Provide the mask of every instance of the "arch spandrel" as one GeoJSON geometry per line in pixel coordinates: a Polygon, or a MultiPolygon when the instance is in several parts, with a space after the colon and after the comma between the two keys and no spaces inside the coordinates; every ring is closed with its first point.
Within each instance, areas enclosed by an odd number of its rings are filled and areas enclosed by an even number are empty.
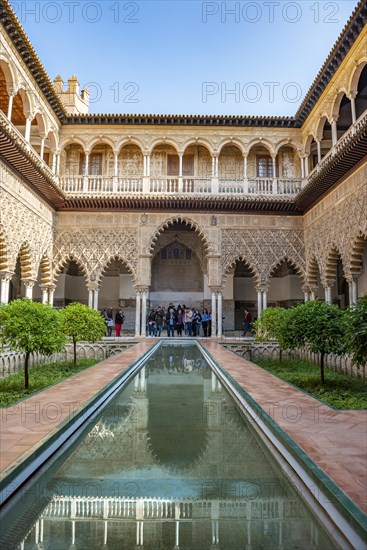
{"type": "Polygon", "coordinates": [[[4,74],[6,85],[6,89],[9,95],[15,91],[17,87],[17,81],[16,72],[13,67],[12,64],[6,56],[2,52],[0,55],[0,67],[4,74]]]}
{"type": "Polygon", "coordinates": [[[299,154],[301,152],[302,148],[302,143],[293,139],[287,138],[280,140],[275,146],[274,152],[277,155],[282,147],[287,147],[291,148],[295,152],[299,154]]]}
{"type": "Polygon", "coordinates": [[[50,285],[53,283],[52,266],[52,259],[48,253],[45,253],[40,260],[39,264],[38,265],[37,273],[39,273],[41,285],[50,285]]]}
{"type": "Polygon", "coordinates": [[[275,147],[274,145],[269,139],[261,137],[256,137],[249,141],[244,152],[245,156],[250,154],[252,148],[258,146],[262,146],[267,149],[270,155],[275,155],[275,147]]]}
{"type": "Polygon", "coordinates": [[[305,283],[307,287],[312,288],[317,287],[318,278],[318,274],[321,274],[322,269],[322,265],[319,258],[314,254],[313,254],[307,259],[306,266],[305,283]]]}
{"type": "Polygon", "coordinates": [[[8,242],[7,238],[6,233],[0,224],[0,271],[8,271],[9,267],[8,246],[8,242]]]}
{"type": "Polygon", "coordinates": [[[283,257],[276,261],[271,265],[270,265],[267,278],[269,282],[277,268],[281,266],[281,264],[285,262],[290,264],[295,270],[301,280],[301,284],[304,285],[306,281],[306,276],[305,269],[298,261],[291,257],[286,253],[283,257]]]}
{"type": "Polygon", "coordinates": [[[148,150],[149,154],[151,155],[156,147],[159,146],[171,146],[176,152],[178,155],[181,148],[178,142],[177,142],[172,138],[166,138],[160,137],[162,138],[158,138],[151,143],[148,150]]]}
{"type": "Polygon", "coordinates": [[[160,235],[170,226],[172,226],[176,223],[185,223],[194,230],[196,234],[200,237],[206,253],[210,253],[213,247],[211,244],[209,237],[205,229],[198,223],[194,220],[188,216],[179,216],[171,216],[167,218],[154,230],[149,239],[148,249],[151,254],[154,254],[156,243],[160,235]]]}
{"type": "Polygon", "coordinates": [[[110,264],[114,261],[121,262],[128,272],[134,284],[136,280],[136,274],[131,268],[125,257],[121,253],[110,257],[104,263],[101,267],[99,271],[95,273],[96,277],[96,281],[98,285],[100,285],[110,264]]]}
{"type": "Polygon", "coordinates": [[[53,275],[53,283],[57,284],[58,279],[61,272],[70,262],[74,262],[78,267],[83,274],[83,276],[86,282],[88,281],[88,277],[85,265],[84,266],[83,260],[79,258],[72,253],[61,260],[54,266],[53,275]]]}
{"type": "Polygon", "coordinates": [[[352,241],[351,246],[345,258],[345,269],[346,279],[349,280],[357,279],[361,273],[363,268],[363,257],[365,249],[367,245],[367,231],[365,232],[360,232],[352,241]]]}
{"type": "Polygon", "coordinates": [[[55,265],[59,264],[65,259],[72,255],[80,259],[80,260],[85,267],[88,280],[92,281],[96,281],[100,278],[103,268],[112,257],[121,256],[131,272],[135,281],[138,261],[138,249],[137,230],[133,229],[119,229],[119,226],[113,227],[106,225],[99,227],[81,226],[76,228],[57,231],[54,247],[54,261],[55,265]]]}
{"type": "Polygon", "coordinates": [[[364,68],[367,64],[367,56],[362,56],[356,63],[356,67],[352,73],[351,73],[349,82],[348,89],[349,94],[357,94],[359,81],[361,74],[364,68]]]}
{"type": "Polygon", "coordinates": [[[257,280],[258,285],[268,285],[271,266],[275,265],[286,256],[290,258],[301,270],[303,274],[305,270],[305,246],[304,242],[303,231],[296,230],[274,229],[223,229],[221,236],[221,255],[222,279],[226,271],[236,260],[240,256],[244,258],[253,268],[258,275],[257,280]]]}
{"type": "Polygon", "coordinates": [[[25,239],[21,245],[17,252],[15,262],[12,270],[10,270],[15,272],[16,267],[16,263],[18,259],[20,260],[21,276],[22,279],[29,279],[36,280],[37,276],[36,264],[38,263],[29,241],[25,239]]]}
{"type": "Polygon", "coordinates": [[[181,149],[182,152],[185,153],[189,147],[194,146],[201,146],[205,148],[209,153],[211,156],[214,152],[213,145],[211,141],[208,139],[202,138],[191,138],[187,140],[182,144],[181,149]]]}
{"type": "Polygon", "coordinates": [[[238,255],[238,257],[234,258],[232,262],[226,267],[225,266],[222,278],[222,284],[225,285],[228,274],[234,269],[238,261],[239,262],[243,262],[252,274],[253,277],[255,281],[255,287],[258,283],[259,285],[260,276],[256,268],[246,257],[242,255],[238,255]]]}

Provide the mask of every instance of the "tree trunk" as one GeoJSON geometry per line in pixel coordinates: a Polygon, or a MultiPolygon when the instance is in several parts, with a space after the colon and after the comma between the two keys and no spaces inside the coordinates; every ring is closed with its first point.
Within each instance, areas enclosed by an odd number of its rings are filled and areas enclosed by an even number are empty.
{"type": "Polygon", "coordinates": [[[321,382],[323,386],[325,384],[324,371],[324,361],[325,353],[323,352],[321,352],[321,360],[320,364],[321,376],[321,382]]]}
{"type": "Polygon", "coordinates": [[[282,364],[283,356],[283,351],[280,347],[279,350],[279,360],[280,364],[282,364]]]}
{"type": "Polygon", "coordinates": [[[76,345],[77,343],[75,338],[73,336],[73,342],[74,358],[74,366],[76,369],[77,360],[77,356],[76,345]]]}
{"type": "Polygon", "coordinates": [[[29,388],[29,367],[28,369],[29,362],[30,352],[26,352],[25,357],[24,369],[25,381],[25,389],[28,390],[29,388]]]}

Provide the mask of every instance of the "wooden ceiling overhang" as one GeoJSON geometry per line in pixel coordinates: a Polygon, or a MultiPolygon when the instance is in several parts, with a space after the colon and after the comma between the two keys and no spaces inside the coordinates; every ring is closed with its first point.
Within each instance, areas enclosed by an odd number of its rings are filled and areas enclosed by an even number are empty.
{"type": "Polygon", "coordinates": [[[33,152],[31,147],[28,148],[21,136],[19,136],[10,123],[6,124],[0,118],[0,159],[27,184],[30,188],[44,199],[53,208],[58,209],[64,204],[65,197],[58,185],[58,180],[44,162],[33,152]]]}
{"type": "MultiPolygon", "coordinates": [[[[364,124],[354,136],[347,140],[336,156],[331,159],[328,163],[317,172],[308,184],[294,199],[295,204],[299,207],[302,212],[306,212],[321,198],[328,193],[357,166],[367,162],[367,124],[364,124]]],[[[367,184],[367,165],[366,167],[366,186],[367,184]]]]}
{"type": "Polygon", "coordinates": [[[154,194],[141,196],[132,194],[127,196],[115,195],[93,195],[68,197],[62,207],[62,211],[78,211],[82,210],[103,211],[155,212],[162,211],[177,211],[229,213],[249,213],[258,212],[271,214],[292,215],[300,214],[301,210],[290,197],[256,196],[252,197],[246,196],[212,196],[208,195],[198,196],[154,194]]]}
{"type": "Polygon", "coordinates": [[[0,0],[0,22],[46,98],[50,105],[62,124],[86,124],[97,125],[101,124],[160,125],[221,126],[246,127],[244,126],[300,128],[304,123],[364,27],[367,23],[367,4],[366,0],[360,0],[324,63],[295,115],[291,117],[264,117],[226,116],[164,115],[112,115],[108,114],[100,115],[68,116],[48,76],[35,51],[10,5],[9,0],[0,0]]]}

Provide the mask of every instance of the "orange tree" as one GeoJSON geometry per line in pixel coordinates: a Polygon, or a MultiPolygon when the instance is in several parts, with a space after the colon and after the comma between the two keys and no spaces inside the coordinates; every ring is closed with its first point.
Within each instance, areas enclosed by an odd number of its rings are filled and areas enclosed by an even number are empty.
{"type": "Polygon", "coordinates": [[[263,311],[259,319],[254,322],[254,326],[256,334],[256,340],[261,341],[267,341],[273,339],[277,340],[280,350],[279,358],[282,362],[282,351],[287,349],[288,342],[283,340],[286,333],[287,320],[291,310],[279,307],[274,308],[268,308],[263,311]]]}
{"type": "Polygon", "coordinates": [[[0,305],[0,342],[4,345],[8,346],[12,349],[25,353],[24,371],[25,379],[25,389],[29,389],[29,358],[31,353],[36,352],[48,356],[61,350],[65,346],[66,339],[61,330],[60,317],[58,312],[49,305],[35,302],[28,299],[19,299],[6,304],[0,305]]]}
{"type": "Polygon", "coordinates": [[[364,366],[367,362],[367,295],[358,300],[357,304],[349,310],[347,318],[345,334],[346,347],[347,351],[351,354],[352,362],[358,366],[364,366]]]}
{"type": "Polygon", "coordinates": [[[340,355],[345,352],[345,342],[344,337],[346,312],[341,310],[338,306],[315,300],[300,304],[289,310],[286,322],[281,327],[283,344],[286,349],[307,348],[314,353],[320,354],[320,367],[321,381],[324,386],[325,383],[324,369],[325,355],[332,353],[340,355]]]}
{"type": "Polygon", "coordinates": [[[73,342],[74,360],[74,364],[76,367],[76,345],[78,341],[83,341],[94,342],[102,338],[105,334],[106,330],[105,321],[99,312],[81,303],[73,302],[60,311],[62,332],[73,342]]]}

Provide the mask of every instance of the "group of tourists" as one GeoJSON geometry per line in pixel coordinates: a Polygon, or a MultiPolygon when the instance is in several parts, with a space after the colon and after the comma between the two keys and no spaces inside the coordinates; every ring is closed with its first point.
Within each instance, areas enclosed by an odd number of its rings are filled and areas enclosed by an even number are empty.
{"type": "Polygon", "coordinates": [[[110,308],[104,308],[102,311],[102,315],[104,319],[106,327],[106,335],[111,338],[114,326],[115,327],[116,337],[120,337],[122,328],[125,318],[124,313],[122,309],[117,310],[114,318],[113,314],[113,310],[110,308]]]}
{"type": "Polygon", "coordinates": [[[160,337],[163,330],[167,330],[167,337],[174,337],[175,333],[179,336],[191,336],[195,337],[200,336],[202,332],[204,337],[211,337],[211,312],[206,307],[200,313],[199,309],[190,308],[185,305],[175,307],[171,302],[167,308],[160,306],[156,309],[151,309],[147,318],[147,332],[149,337],[160,337]]]}
{"type": "MultiPolygon", "coordinates": [[[[160,306],[156,309],[152,308],[147,315],[147,333],[149,337],[161,337],[163,331],[167,330],[167,337],[181,336],[194,337],[202,336],[209,337],[212,335],[212,324],[211,311],[204,307],[201,312],[196,308],[191,308],[184,305],[175,307],[171,302],[167,308],[160,306]]],[[[114,316],[112,308],[103,308],[102,313],[106,327],[106,335],[111,337],[115,326],[116,337],[120,337],[125,318],[124,312],[119,308],[114,316]]],[[[243,337],[252,332],[252,314],[245,308],[243,320],[243,337]]]]}

